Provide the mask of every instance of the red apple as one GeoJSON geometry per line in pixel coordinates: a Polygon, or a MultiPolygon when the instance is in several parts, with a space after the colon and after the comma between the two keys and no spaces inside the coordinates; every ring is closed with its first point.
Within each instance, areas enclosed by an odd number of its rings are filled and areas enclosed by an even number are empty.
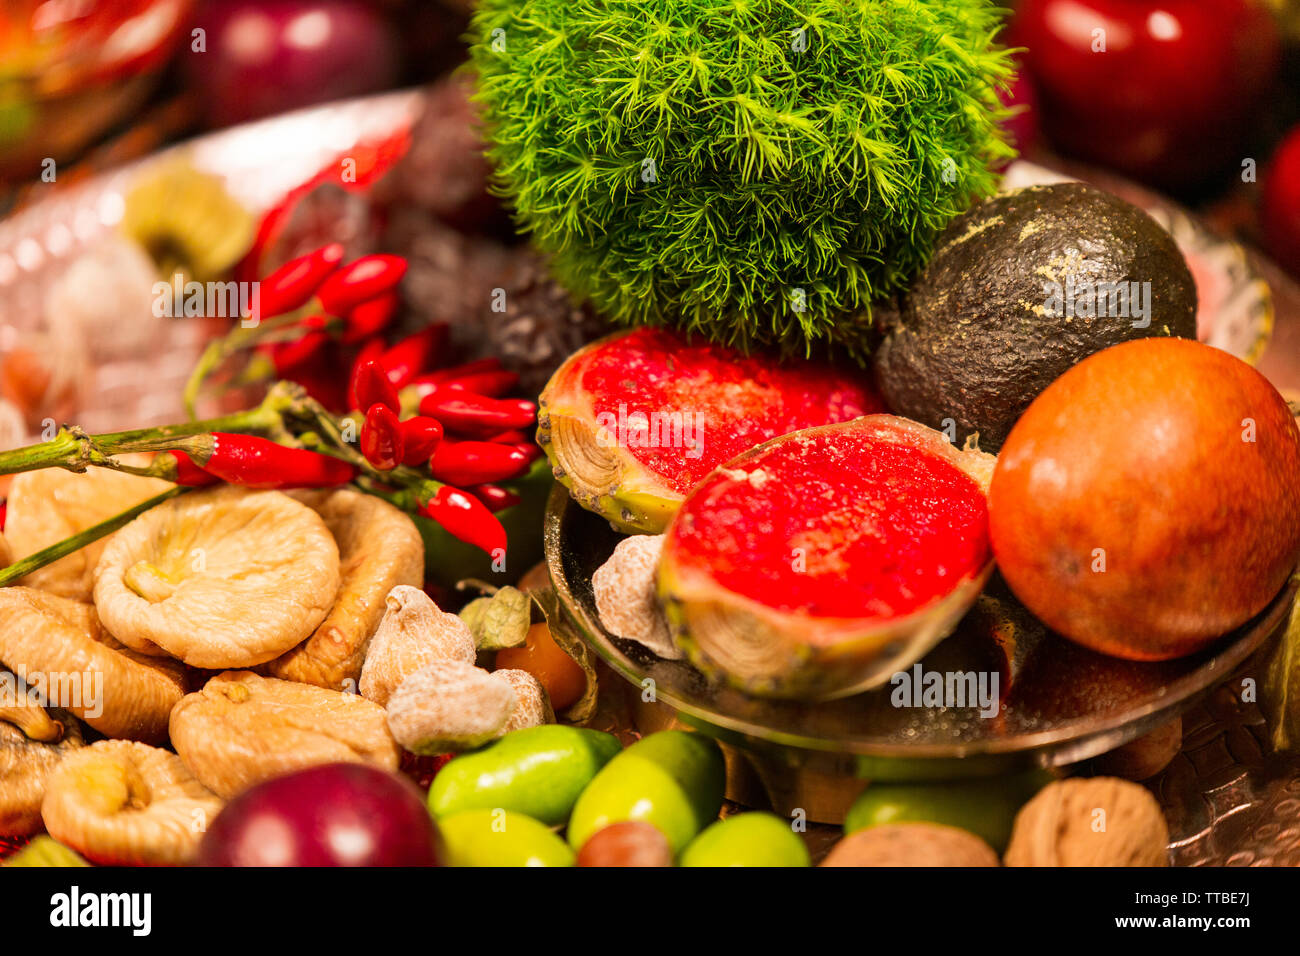
{"type": "Polygon", "coordinates": [[[1023,0],[1013,25],[1011,41],[1027,48],[1022,58],[1041,100],[1040,115],[1047,138],[1063,153],[1114,168],[1155,186],[1179,190],[1195,187],[1239,164],[1246,154],[1242,140],[1264,95],[1274,81],[1279,60],[1279,38],[1275,20],[1262,0],[1023,0]]]}
{"type": "Polygon", "coordinates": [[[1281,266],[1300,279],[1300,126],[1296,126],[1284,138],[1264,171],[1259,215],[1267,250],[1281,266]]]}
{"type": "Polygon", "coordinates": [[[240,794],[221,811],[202,839],[198,863],[210,866],[441,866],[441,842],[438,831],[415,787],[406,779],[362,764],[336,763],[314,767],[263,782],[240,794]]]}

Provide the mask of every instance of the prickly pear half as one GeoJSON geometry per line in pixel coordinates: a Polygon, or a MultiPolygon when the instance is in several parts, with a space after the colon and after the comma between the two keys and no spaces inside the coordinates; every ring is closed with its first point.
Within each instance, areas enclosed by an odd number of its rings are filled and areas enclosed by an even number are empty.
{"type": "Polygon", "coordinates": [[[780,436],[740,455],[706,477],[687,497],[667,531],[659,572],[659,592],[676,641],[699,669],[754,695],[825,700],[865,690],[912,664],[948,634],[977,597],[993,567],[985,493],[995,460],[990,454],[956,448],[939,432],[897,416],[878,414],[780,436]]]}
{"type": "Polygon", "coordinates": [[[818,362],[782,362],[769,355],[742,353],[663,329],[643,328],[607,337],[575,353],[556,372],[541,395],[538,438],[561,482],[580,505],[608,518],[616,529],[629,533],[662,533],[686,494],[715,467],[763,441],[807,427],[844,421],[885,408],[866,375],[818,362]]]}

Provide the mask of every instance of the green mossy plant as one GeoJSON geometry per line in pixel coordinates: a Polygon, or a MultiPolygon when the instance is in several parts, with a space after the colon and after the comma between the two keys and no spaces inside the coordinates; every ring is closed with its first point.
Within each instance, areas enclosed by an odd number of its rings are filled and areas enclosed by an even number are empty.
{"type": "Polygon", "coordinates": [[[996,184],[989,165],[1012,155],[997,124],[1006,115],[996,96],[1013,75],[1008,53],[994,43],[1005,12],[981,0],[640,0],[481,0],[471,25],[471,60],[498,188],[513,204],[519,224],[550,257],[558,279],[614,320],[629,324],[673,324],[740,347],[769,342],[800,353],[827,342],[860,358],[865,353],[871,300],[900,289],[922,267],[937,231],[996,184]]]}

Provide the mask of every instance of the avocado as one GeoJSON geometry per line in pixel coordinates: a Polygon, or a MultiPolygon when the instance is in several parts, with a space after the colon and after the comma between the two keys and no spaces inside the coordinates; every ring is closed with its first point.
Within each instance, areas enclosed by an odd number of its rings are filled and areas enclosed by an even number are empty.
{"type": "Polygon", "coordinates": [[[1193,279],[1173,238],[1143,211],[1109,193],[1079,182],[1009,190],[973,207],[946,227],[924,271],[902,298],[871,358],[877,383],[891,410],[944,432],[958,444],[977,432],[981,450],[996,452],[1021,414],[1048,384],[1090,354],[1126,340],[1155,336],[1196,337],[1197,296],[1193,279]]]}

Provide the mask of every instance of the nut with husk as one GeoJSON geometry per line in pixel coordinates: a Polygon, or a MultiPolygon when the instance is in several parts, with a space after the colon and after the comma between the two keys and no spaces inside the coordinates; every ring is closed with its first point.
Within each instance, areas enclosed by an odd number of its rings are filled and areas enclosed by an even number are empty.
{"type": "Polygon", "coordinates": [[[60,725],[60,735],[49,741],[33,740],[16,723],[0,721],[0,836],[21,836],[41,830],[41,808],[47,778],[65,755],[83,746],[84,742],[79,724],[69,713],[55,710],[48,718],[60,725]]]}
{"type": "Polygon", "coordinates": [[[854,832],[838,841],[821,865],[827,867],[997,867],[999,863],[996,853],[982,840],[970,832],[950,826],[928,823],[899,823],[872,827],[854,832]]]}
{"type": "Polygon", "coordinates": [[[673,660],[680,659],[684,654],[673,642],[657,593],[656,580],[657,566],[662,553],[664,537],[660,535],[637,535],[618,542],[611,556],[593,575],[592,584],[599,619],[603,627],[616,636],[637,642],[662,658],[673,660]]]}
{"type": "Polygon", "coordinates": [[[431,663],[405,678],[387,703],[388,727],[399,744],[415,754],[436,754],[469,750],[488,742],[502,733],[518,704],[517,694],[509,681],[462,661],[440,660],[431,663]]]}
{"type": "Polygon", "coordinates": [[[60,687],[43,687],[44,693],[104,735],[153,742],[165,740],[169,712],[185,693],[184,667],[172,660],[143,654],[123,646],[104,630],[93,606],[25,587],[0,587],[0,662],[29,683],[58,681],[60,687]]]}
{"type": "Polygon", "coordinates": [[[387,705],[390,698],[405,678],[428,664],[441,660],[453,660],[473,665],[476,657],[475,643],[468,626],[456,615],[441,611],[428,595],[418,587],[400,586],[392,589],[385,600],[387,608],[367,652],[359,686],[360,695],[382,707],[387,705]]]}
{"type": "Polygon", "coordinates": [[[777,438],[732,460],[706,478],[686,500],[666,535],[659,571],[659,590],[676,640],[697,666],[753,695],[821,700],[851,694],[883,682],[944,639],[976,599],[992,568],[985,490],[994,458],[974,450],[958,450],[937,431],[895,416],[875,415],[777,438]]]}
{"type": "Polygon", "coordinates": [[[251,666],[271,660],[310,637],[333,606],[340,584],[339,549],[324,522],[314,511],[282,493],[224,486],[188,494],[153,508],[118,532],[105,550],[95,571],[95,605],[106,628],[123,643],[147,653],[161,650],[194,666],[213,669],[251,666]]]}
{"type": "Polygon", "coordinates": [[[222,807],[223,801],[200,784],[176,755],[135,741],[100,741],[68,755],[48,777],[41,816],[51,836],[93,862],[111,865],[182,865],[192,862],[205,829],[222,807]]]}
{"type": "Polygon", "coordinates": [[[400,753],[389,734],[383,709],[362,697],[305,684],[268,678],[247,671],[222,673],[212,678],[201,690],[182,699],[172,711],[170,727],[172,744],[190,771],[211,791],[227,799],[262,781],[307,767],[338,762],[367,763],[393,772],[398,766],[400,753]]]}
{"type": "Polygon", "coordinates": [[[607,337],[575,353],[555,373],[540,397],[538,442],[546,452],[558,477],[581,506],[607,517],[616,529],[627,532],[660,533],[666,526],[687,493],[716,466],[758,443],[803,428],[846,420],[884,408],[864,376],[814,362],[784,363],[761,353],[746,355],[662,329],[645,328],[607,337]]]}
{"type": "MultiPolygon", "coordinates": [[[[4,532],[14,560],[22,559],[107,519],[170,488],[169,482],[101,468],[92,468],[80,473],[54,467],[14,475],[8,498],[4,532]]],[[[22,584],[80,601],[91,601],[95,565],[111,537],[103,538],[24,576],[22,584]]],[[[148,459],[139,455],[122,455],[118,460],[127,465],[145,465],[148,459]]]]}
{"type": "Polygon", "coordinates": [[[330,613],[307,640],[262,667],[268,675],[338,690],[355,690],[361,675],[368,645],[385,614],[387,596],[396,587],[419,587],[424,579],[424,545],[411,518],[390,504],[374,496],[346,489],[301,491],[291,494],[319,514],[338,545],[341,585],[330,613]]]}

